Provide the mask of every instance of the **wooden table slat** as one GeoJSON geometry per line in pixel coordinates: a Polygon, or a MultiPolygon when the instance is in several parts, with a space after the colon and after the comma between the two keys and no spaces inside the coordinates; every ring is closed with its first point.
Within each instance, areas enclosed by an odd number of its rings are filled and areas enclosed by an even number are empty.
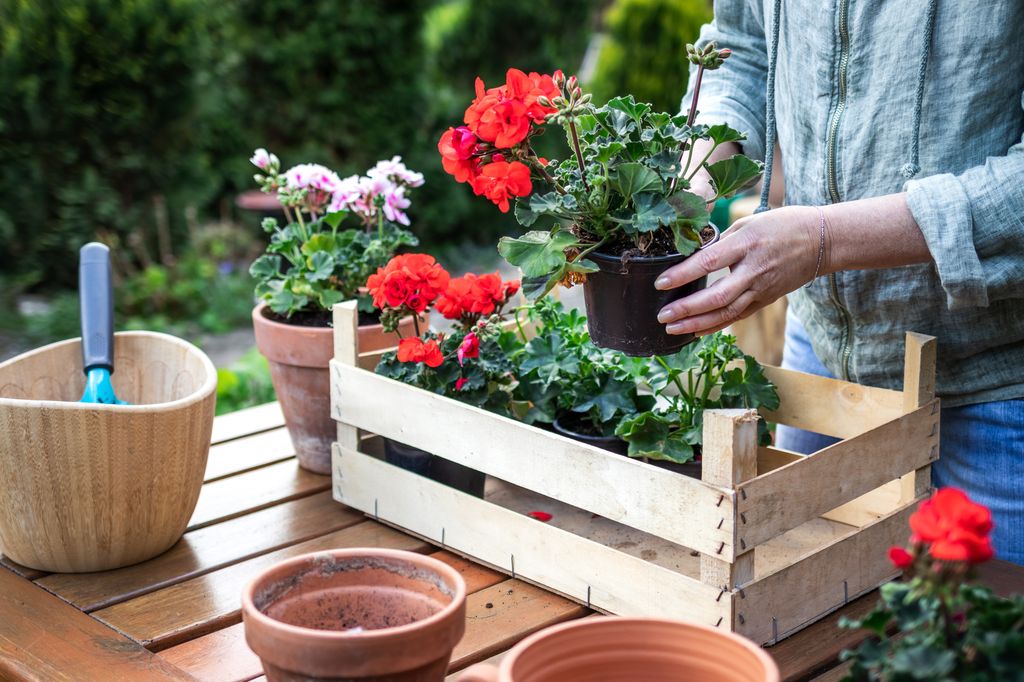
{"type": "Polygon", "coordinates": [[[153,650],[160,650],[240,621],[240,595],[244,585],[262,570],[277,562],[300,554],[342,547],[386,547],[423,552],[430,547],[422,541],[371,521],[365,521],[360,524],[230,566],[94,612],[93,616],[153,650]]]}
{"type": "Polygon", "coordinates": [[[238,623],[161,651],[157,655],[203,682],[245,682],[263,674],[260,660],[245,642],[244,623],[238,623]]]}
{"type": "Polygon", "coordinates": [[[37,586],[7,570],[0,570],[0,679],[71,680],[78,682],[120,680],[144,682],[160,680],[193,680],[191,676],[37,586]]]}
{"type": "Polygon", "coordinates": [[[456,671],[506,650],[528,635],[545,627],[586,615],[589,611],[581,605],[519,580],[510,579],[470,595],[467,600],[467,625],[465,634],[453,654],[450,670],[456,671]]]}
{"type": "Polygon", "coordinates": [[[46,572],[26,567],[16,563],[0,553],[0,568],[10,571],[19,576],[28,580],[34,580],[40,577],[47,575],[46,572]]]}
{"type": "Polygon", "coordinates": [[[118,603],[271,551],[275,551],[362,522],[365,515],[333,501],[329,490],[265,509],[188,533],[168,551],[151,560],[121,569],[97,573],[77,574],[55,574],[36,580],[39,585],[79,608],[88,612],[118,603]]]}
{"type": "Polygon", "coordinates": [[[286,501],[306,496],[330,489],[331,483],[330,476],[315,474],[298,467],[293,459],[204,484],[197,505],[189,524],[189,531],[233,518],[286,501]]]}
{"type": "MultiPolygon", "coordinates": [[[[249,649],[244,637],[244,624],[240,623],[166,649],[157,654],[201,680],[207,680],[211,682],[230,681],[244,682],[260,675],[262,670],[258,657],[249,649]]],[[[505,581],[505,576],[488,568],[480,566],[447,551],[439,551],[431,555],[456,568],[467,583],[467,592],[471,594],[505,581]]]]}
{"type": "Polygon", "coordinates": [[[271,402],[222,415],[215,418],[212,431],[211,442],[216,444],[244,436],[276,428],[284,425],[284,417],[279,402],[271,402]]]}
{"type": "Polygon", "coordinates": [[[211,446],[208,459],[204,480],[208,482],[285,460],[294,457],[295,451],[286,428],[282,427],[261,433],[249,435],[211,446]]]}

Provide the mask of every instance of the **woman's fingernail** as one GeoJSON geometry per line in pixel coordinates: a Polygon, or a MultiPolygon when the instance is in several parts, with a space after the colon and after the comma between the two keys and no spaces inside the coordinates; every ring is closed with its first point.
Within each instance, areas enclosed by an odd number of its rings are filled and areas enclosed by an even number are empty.
{"type": "Polygon", "coordinates": [[[666,326],[666,333],[674,335],[681,334],[685,333],[685,324],[682,322],[675,322],[677,323],[670,324],[666,326]]]}
{"type": "Polygon", "coordinates": [[[657,318],[658,322],[662,323],[666,323],[670,321],[673,316],[671,310],[666,308],[659,312],[657,318]]]}
{"type": "Polygon", "coordinates": [[[671,280],[667,277],[661,277],[656,280],[655,285],[655,289],[666,289],[670,288],[671,280]]]}

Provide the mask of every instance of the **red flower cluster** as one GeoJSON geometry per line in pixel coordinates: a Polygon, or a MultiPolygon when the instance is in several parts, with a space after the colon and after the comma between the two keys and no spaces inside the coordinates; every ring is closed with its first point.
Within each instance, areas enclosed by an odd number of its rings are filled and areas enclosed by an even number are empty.
{"type": "Polygon", "coordinates": [[[434,340],[424,341],[416,336],[400,340],[397,352],[397,358],[399,362],[421,362],[432,368],[440,367],[444,360],[444,356],[438,345],[434,340]]]}
{"type": "Polygon", "coordinates": [[[436,301],[435,308],[447,319],[459,319],[465,315],[491,315],[519,291],[520,285],[518,280],[503,282],[499,273],[495,272],[479,276],[471,273],[459,278],[451,278],[444,294],[436,301]]]}
{"type": "Polygon", "coordinates": [[[403,254],[393,258],[382,268],[368,278],[366,285],[373,299],[374,305],[380,309],[387,307],[398,308],[404,305],[416,314],[422,313],[434,300],[448,288],[450,276],[431,256],[424,254],[403,254]]]}
{"type": "Polygon", "coordinates": [[[469,182],[476,195],[486,196],[504,212],[509,211],[509,196],[527,196],[532,190],[529,168],[523,163],[494,151],[512,149],[527,139],[532,124],[542,124],[547,115],[554,112],[554,108],[542,106],[538,101],[541,96],[552,99],[560,94],[552,76],[533,72],[527,74],[517,69],[508,69],[505,85],[486,89],[481,78],[476,79],[476,97],[464,114],[465,125],[449,129],[442,136],[438,144],[444,169],[459,182],[469,182]],[[489,156],[490,163],[483,162],[489,156]]]}
{"type": "Polygon", "coordinates": [[[948,561],[964,561],[972,564],[984,562],[992,558],[993,550],[989,535],[993,527],[990,509],[971,501],[963,491],[953,488],[942,488],[931,498],[923,503],[911,517],[909,522],[912,532],[911,543],[930,544],[930,553],[933,558],[948,561]]]}

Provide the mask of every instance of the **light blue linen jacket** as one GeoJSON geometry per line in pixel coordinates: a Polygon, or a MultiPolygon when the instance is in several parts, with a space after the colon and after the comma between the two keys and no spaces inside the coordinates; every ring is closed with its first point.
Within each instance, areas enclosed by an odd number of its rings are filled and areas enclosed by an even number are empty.
{"type": "Polygon", "coordinates": [[[767,80],[776,6],[780,6],[774,106],[788,204],[819,205],[906,191],[908,204],[927,241],[934,263],[883,270],[849,271],[822,277],[790,295],[790,303],[808,331],[816,354],[834,375],[868,385],[901,388],[905,330],[935,335],[939,343],[937,389],[947,406],[1023,397],[1024,393],[1024,55],[1024,0],[965,2],[961,0],[715,0],[715,21],[703,28],[700,38],[734,50],[721,69],[704,74],[698,122],[725,122],[748,135],[743,151],[757,159],[765,157],[767,80]]]}

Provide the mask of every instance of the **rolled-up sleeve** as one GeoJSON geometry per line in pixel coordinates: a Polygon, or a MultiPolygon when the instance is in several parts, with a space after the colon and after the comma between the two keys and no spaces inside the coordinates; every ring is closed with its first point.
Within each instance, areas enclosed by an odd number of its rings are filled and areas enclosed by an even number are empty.
{"type": "MultiPolygon", "coordinates": [[[[714,40],[719,48],[729,48],[734,52],[719,69],[704,72],[699,98],[697,122],[708,124],[725,123],[748,136],[742,144],[744,154],[763,161],[765,154],[765,91],[767,72],[767,55],[761,2],[745,0],[715,0],[714,5],[714,20],[703,27],[700,34],[699,46],[714,40]]],[[[697,68],[691,65],[688,91],[682,101],[682,111],[688,111],[692,100],[697,68]]]]}
{"type": "MultiPolygon", "coordinates": [[[[1024,297],[1024,136],[1021,142],[1011,147],[1005,156],[988,158],[985,163],[971,168],[958,175],[941,174],[908,181],[905,185],[908,205],[923,234],[936,267],[950,309],[988,306],[991,301],[1024,297]]],[[[1024,108],[1024,94],[1020,101],[1024,108]]]]}

